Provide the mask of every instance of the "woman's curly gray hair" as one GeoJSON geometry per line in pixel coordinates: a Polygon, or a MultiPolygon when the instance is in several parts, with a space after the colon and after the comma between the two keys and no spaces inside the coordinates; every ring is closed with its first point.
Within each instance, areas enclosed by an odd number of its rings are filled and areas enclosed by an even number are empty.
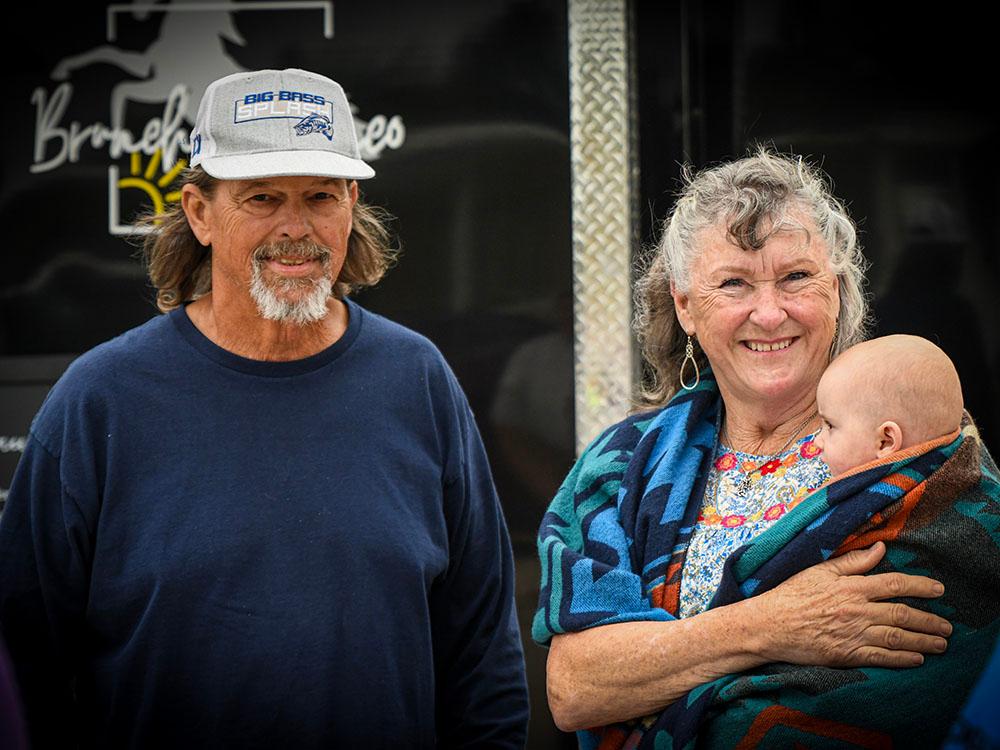
{"type": "MultiPolygon", "coordinates": [[[[161,214],[147,217],[141,222],[153,229],[143,240],[143,254],[150,279],[157,292],[156,298],[157,306],[164,313],[211,292],[211,252],[199,243],[192,230],[179,201],[161,214]]],[[[365,205],[358,199],[353,208],[352,225],[345,262],[333,288],[333,295],[339,299],[357,289],[376,284],[396,259],[396,251],[390,245],[390,235],[386,227],[388,214],[378,208],[365,205]]],[[[180,185],[191,184],[199,188],[208,198],[212,198],[220,181],[209,175],[200,167],[185,169],[180,185]]]]}
{"type": "MultiPolygon", "coordinates": [[[[831,266],[839,278],[840,309],[832,350],[833,356],[865,338],[869,315],[865,284],[867,264],[858,241],[855,225],[843,204],[832,195],[829,178],[818,168],[799,157],[780,154],[762,147],[748,157],[711,167],[695,175],[688,167],[682,171],[683,185],[672,213],[664,222],[660,242],[647,256],[647,266],[636,285],[634,326],[650,371],[640,394],[641,405],[651,407],[664,404],[678,388],[678,376],[684,357],[686,335],[676,318],[671,291],[671,281],[679,291],[689,291],[691,264],[699,252],[697,237],[699,231],[725,221],[730,242],[745,250],[759,250],[774,233],[796,223],[788,214],[795,211],[805,214],[817,228],[828,249],[831,266]]],[[[699,350],[696,357],[700,368],[706,366],[705,354],[699,350]]]]}

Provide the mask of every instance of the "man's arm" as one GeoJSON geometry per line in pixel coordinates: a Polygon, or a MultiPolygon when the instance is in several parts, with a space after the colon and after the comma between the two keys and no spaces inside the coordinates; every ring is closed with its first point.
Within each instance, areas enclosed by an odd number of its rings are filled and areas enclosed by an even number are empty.
{"type": "Polygon", "coordinates": [[[463,412],[461,419],[462,462],[456,476],[447,479],[444,489],[444,509],[448,524],[449,566],[432,591],[431,612],[436,664],[437,720],[439,744],[443,747],[524,747],[528,714],[528,703],[523,657],[514,602],[514,574],[511,547],[481,441],[463,397],[459,406],[463,412]]]}
{"type": "Polygon", "coordinates": [[[0,525],[0,623],[22,695],[33,747],[66,747],[75,745],[73,666],[79,653],[77,645],[83,636],[90,549],[89,535],[79,505],[61,482],[60,461],[32,435],[17,468],[0,525]]]}

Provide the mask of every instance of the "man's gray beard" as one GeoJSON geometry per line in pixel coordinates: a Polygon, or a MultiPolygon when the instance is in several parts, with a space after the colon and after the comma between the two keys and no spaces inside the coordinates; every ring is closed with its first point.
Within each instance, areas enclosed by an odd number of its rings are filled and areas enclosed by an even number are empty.
{"type": "Polygon", "coordinates": [[[263,319],[302,325],[318,322],[328,314],[328,302],[331,296],[333,283],[330,276],[331,254],[329,249],[321,245],[307,241],[275,243],[258,247],[253,253],[250,292],[263,319]],[[319,278],[278,278],[269,282],[264,279],[264,265],[267,260],[279,257],[298,257],[320,260],[323,272],[319,278]],[[294,293],[294,299],[286,299],[283,293],[294,293]]]}

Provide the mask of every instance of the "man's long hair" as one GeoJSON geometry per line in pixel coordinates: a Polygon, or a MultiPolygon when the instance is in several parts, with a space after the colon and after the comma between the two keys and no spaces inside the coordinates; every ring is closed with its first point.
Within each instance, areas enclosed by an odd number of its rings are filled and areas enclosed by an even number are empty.
{"type": "MultiPolygon", "coordinates": [[[[157,307],[164,313],[211,292],[211,251],[197,240],[179,201],[161,214],[149,216],[141,221],[153,230],[144,238],[142,250],[150,279],[157,291],[156,298],[157,307]]],[[[389,215],[380,209],[366,205],[360,199],[353,205],[352,224],[345,261],[333,288],[333,296],[341,298],[355,290],[376,284],[395,260],[397,252],[390,244],[390,235],[386,225],[389,215]]],[[[193,184],[209,199],[213,198],[220,181],[198,167],[184,170],[181,185],[193,184]]]]}

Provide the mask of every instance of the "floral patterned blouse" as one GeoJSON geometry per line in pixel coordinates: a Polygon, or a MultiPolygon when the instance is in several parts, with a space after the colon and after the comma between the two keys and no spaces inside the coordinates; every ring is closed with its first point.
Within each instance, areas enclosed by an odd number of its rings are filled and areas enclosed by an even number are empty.
{"type": "Polygon", "coordinates": [[[691,539],[682,574],[680,597],[680,617],[687,617],[706,610],[720,582],[724,563],[730,554],[772,525],[830,477],[830,470],[820,457],[821,451],[813,442],[815,433],[802,438],[772,459],[736,451],[720,443],[708,479],[701,513],[691,539]]]}

